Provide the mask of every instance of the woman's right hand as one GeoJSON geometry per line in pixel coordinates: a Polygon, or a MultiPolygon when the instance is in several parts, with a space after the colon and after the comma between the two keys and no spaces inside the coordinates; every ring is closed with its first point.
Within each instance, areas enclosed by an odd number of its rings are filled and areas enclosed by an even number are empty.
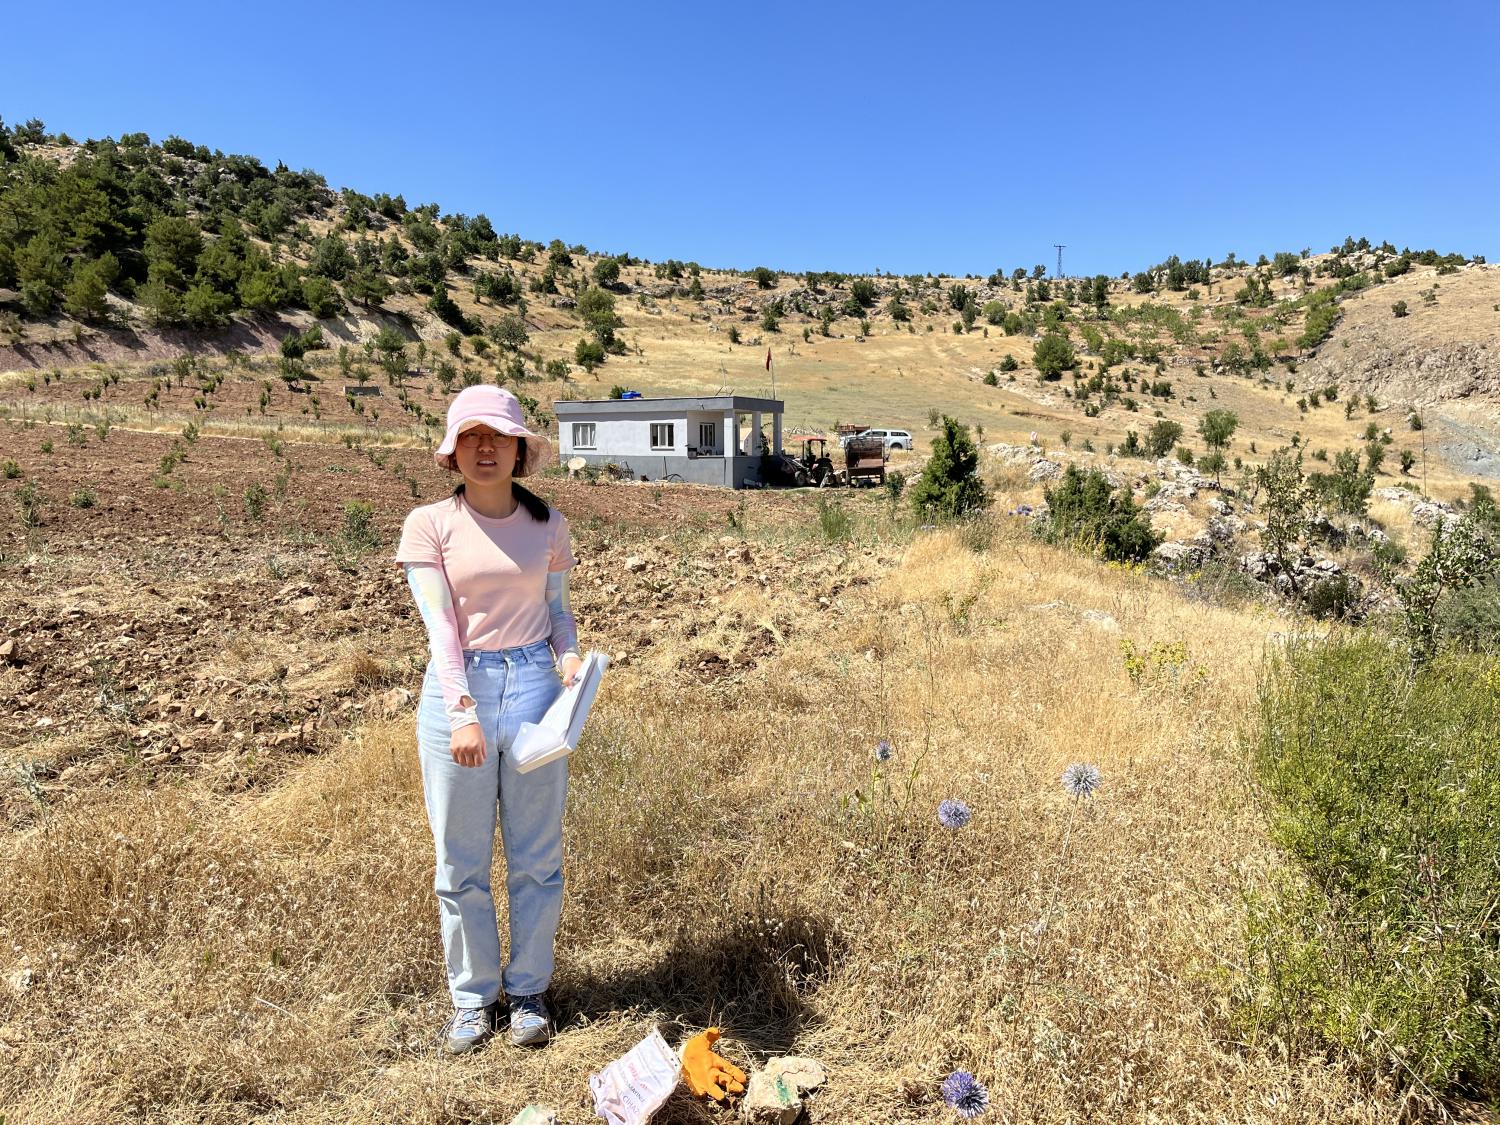
{"type": "Polygon", "coordinates": [[[486,747],[482,724],[470,722],[451,733],[450,740],[451,755],[457,764],[467,767],[478,767],[485,761],[486,747]]]}

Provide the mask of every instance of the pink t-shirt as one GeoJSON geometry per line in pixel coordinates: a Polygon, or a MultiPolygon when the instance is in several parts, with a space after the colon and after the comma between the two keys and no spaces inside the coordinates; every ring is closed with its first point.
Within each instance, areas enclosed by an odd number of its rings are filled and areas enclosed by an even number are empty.
{"type": "Polygon", "coordinates": [[[462,497],[451,497],[413,509],[405,520],[395,562],[434,562],[442,567],[451,591],[463,649],[491,650],[527,645],[547,638],[552,630],[545,598],[546,574],[571,568],[577,561],[571,552],[568,521],[554,508],[547,523],[536,522],[519,503],[511,515],[497,519],[477,513],[462,497]]]}

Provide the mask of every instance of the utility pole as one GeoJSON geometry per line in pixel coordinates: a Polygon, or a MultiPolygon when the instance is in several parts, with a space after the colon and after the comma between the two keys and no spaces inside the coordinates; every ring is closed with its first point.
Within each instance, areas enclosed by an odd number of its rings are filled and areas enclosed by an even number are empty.
{"type": "Polygon", "coordinates": [[[1054,244],[1057,251],[1057,265],[1056,276],[1059,280],[1063,277],[1062,268],[1062,252],[1066,244],[1054,244]]]}

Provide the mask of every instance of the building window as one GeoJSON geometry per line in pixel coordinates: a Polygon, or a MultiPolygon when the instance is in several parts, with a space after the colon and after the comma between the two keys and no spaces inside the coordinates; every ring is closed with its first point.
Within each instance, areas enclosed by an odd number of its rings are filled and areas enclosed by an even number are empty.
{"type": "Polygon", "coordinates": [[[572,444],[575,449],[594,449],[596,445],[596,423],[573,423],[572,438],[572,444]]]}
{"type": "Polygon", "coordinates": [[[700,449],[711,450],[717,447],[717,424],[713,422],[700,422],[699,445],[700,449]]]}
{"type": "Polygon", "coordinates": [[[651,423],[650,428],[651,449],[656,450],[667,450],[675,448],[674,423],[651,423]]]}

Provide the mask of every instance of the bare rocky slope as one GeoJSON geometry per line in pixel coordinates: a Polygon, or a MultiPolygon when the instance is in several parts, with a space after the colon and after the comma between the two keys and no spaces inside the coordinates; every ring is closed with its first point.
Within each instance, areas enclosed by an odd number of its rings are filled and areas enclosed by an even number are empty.
{"type": "Polygon", "coordinates": [[[1433,270],[1415,270],[1343,303],[1343,316],[1329,339],[1302,369],[1308,389],[1337,383],[1350,389],[1419,406],[1461,400],[1500,401],[1500,266],[1474,263],[1447,275],[1435,276],[1433,270]],[[1405,303],[1406,315],[1397,316],[1392,308],[1399,302],[1405,303]]]}

